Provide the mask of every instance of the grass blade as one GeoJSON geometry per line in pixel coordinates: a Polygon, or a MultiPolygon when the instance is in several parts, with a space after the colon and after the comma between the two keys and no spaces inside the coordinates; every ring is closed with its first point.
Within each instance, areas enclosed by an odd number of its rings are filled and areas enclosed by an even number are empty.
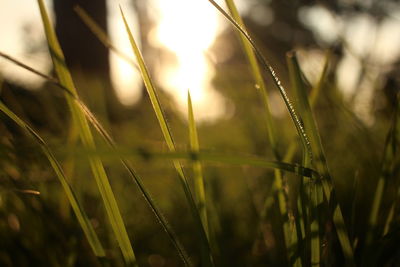
{"type": "MultiPolygon", "coordinates": [[[[238,30],[238,34],[244,51],[250,65],[252,74],[256,84],[259,89],[264,107],[268,138],[270,144],[276,161],[281,159],[277,145],[277,139],[275,131],[276,128],[272,118],[268,100],[268,95],[266,87],[256,56],[248,39],[238,30]]],[[[282,229],[284,236],[286,248],[295,246],[294,245],[296,234],[290,232],[295,231],[295,227],[290,227],[289,223],[293,223],[288,220],[287,197],[284,189],[283,188],[283,180],[282,173],[276,170],[274,173],[275,178],[273,188],[274,186],[274,193],[265,199],[264,208],[267,209],[271,205],[271,201],[277,202],[281,219],[280,219],[283,223],[282,229]]],[[[246,29],[242,19],[233,0],[224,0],[232,17],[242,29],[246,29]]],[[[268,212],[263,209],[262,216],[260,216],[260,221],[265,221],[268,212]]],[[[292,258],[291,252],[289,253],[288,258],[292,258]]]]}
{"type": "MultiPolygon", "coordinates": [[[[244,35],[239,33],[240,40],[246,56],[249,62],[251,68],[251,72],[255,81],[256,85],[260,89],[262,102],[263,102],[265,111],[266,125],[268,133],[268,138],[274,154],[277,160],[281,159],[277,148],[277,139],[275,131],[276,128],[273,121],[269,105],[268,98],[268,94],[264,80],[258,63],[257,58],[253,50],[251,45],[244,35]]],[[[246,29],[242,19],[239,13],[233,0],[224,0],[227,6],[233,19],[244,29],[246,29]]]]}
{"type": "MultiPolygon", "coordinates": [[[[306,213],[307,211],[306,207],[304,191],[304,183],[313,184],[302,179],[299,187],[301,194],[298,200],[297,219],[295,223],[297,231],[298,249],[303,252],[302,255],[303,265],[307,266],[307,265],[311,264],[309,262],[305,263],[306,249],[307,245],[303,243],[306,239],[305,231],[305,227],[309,226],[308,218],[306,213]]],[[[318,82],[311,92],[310,98],[310,104],[311,108],[314,106],[318,97],[322,87],[326,79],[330,57],[330,50],[326,54],[324,65],[318,82]]],[[[293,140],[285,154],[284,159],[285,162],[290,162],[295,154],[297,145],[296,144],[296,140],[293,140]]],[[[314,187],[314,193],[313,197],[314,205],[321,200],[315,197],[316,190],[321,190],[321,187],[314,187]]],[[[310,232],[316,232],[317,228],[314,222],[311,229],[306,229],[310,232]]],[[[319,247],[317,251],[314,255],[316,256],[312,260],[313,262],[317,262],[319,253],[318,254],[319,247]]],[[[303,166],[305,161],[304,149],[303,151],[303,166]]],[[[318,244],[319,243],[316,237],[313,243],[318,244]]],[[[321,195],[324,193],[318,193],[321,195]]]]}
{"type": "MultiPolygon", "coordinates": [[[[120,8],[122,16],[133,51],[137,59],[140,71],[151,102],[165,140],[170,151],[174,152],[176,150],[172,136],[164,115],[154,86],[140,51],[134,39],[124,15],[122,9],[120,8]]],[[[206,233],[202,224],[200,215],[197,210],[195,203],[182,167],[179,161],[175,160],[172,162],[178,174],[187,200],[192,214],[196,224],[197,230],[201,240],[202,252],[202,264],[206,266],[213,266],[213,262],[210,248],[206,233]]]]}
{"type": "MultiPolygon", "coordinates": [[[[208,238],[210,238],[210,234],[208,229],[209,227],[207,216],[206,199],[204,181],[201,164],[198,160],[193,162],[194,180],[194,188],[197,205],[204,228],[208,238]]],[[[189,131],[190,149],[194,152],[199,152],[199,142],[195,122],[192,104],[190,93],[188,91],[188,113],[189,131]]]]}
{"type": "MultiPolygon", "coordinates": [[[[293,52],[288,53],[288,62],[293,81],[295,82],[296,86],[294,86],[298,107],[302,114],[304,128],[310,137],[312,148],[316,156],[316,160],[311,162],[322,176],[321,185],[316,184],[314,192],[317,195],[312,198],[314,206],[318,206],[323,200],[321,193],[323,189],[325,195],[328,202],[332,208],[332,215],[336,230],[342,250],[348,265],[355,265],[353,251],[349,236],[339,204],[336,197],[329,170],[326,161],[325,153],[324,153],[316,122],[315,122],[301,76],[301,72],[295,53],[293,52]],[[322,184],[322,189],[320,187],[322,184]]],[[[312,256],[315,260],[319,259],[319,255],[312,256]]],[[[314,240],[313,245],[317,247],[317,240],[314,240]]],[[[314,227],[317,228],[316,224],[314,227]]]]}
{"type": "MultiPolygon", "coordinates": [[[[303,179],[300,188],[300,192],[299,192],[303,217],[305,229],[305,244],[303,244],[305,252],[305,261],[306,265],[313,265],[320,266],[320,247],[319,230],[318,211],[317,213],[318,205],[317,186],[317,182],[311,182],[303,179]],[[309,259],[309,254],[311,254],[311,258],[309,259]]],[[[296,105],[299,112],[305,117],[305,113],[310,112],[310,109],[307,109],[308,101],[305,87],[301,77],[301,72],[296,62],[292,59],[295,57],[288,53],[287,60],[288,58],[289,74],[291,83],[296,96],[296,105]]],[[[303,150],[302,163],[303,166],[311,167],[312,163],[312,159],[307,152],[307,146],[302,139],[303,150]]],[[[304,122],[304,128],[307,129],[308,124],[304,122]]]]}
{"type": "MultiPolygon", "coordinates": [[[[377,231],[377,227],[379,215],[379,211],[386,187],[389,181],[393,176],[395,165],[395,161],[398,153],[398,149],[400,132],[400,113],[399,100],[400,98],[398,94],[397,101],[390,128],[389,132],[387,136],[384,149],[384,153],[382,163],[382,168],[380,177],[379,177],[374,196],[371,211],[369,217],[366,243],[367,249],[369,245],[370,246],[374,238],[378,237],[377,231]]],[[[390,223],[390,217],[393,216],[389,213],[387,225],[385,228],[387,228],[390,223]]],[[[391,207],[390,212],[393,208],[395,207],[391,207]]],[[[393,205],[396,203],[394,201],[393,205]]]]}
{"type": "Polygon", "coordinates": [[[87,216],[85,212],[82,208],[76,197],[72,188],[68,182],[60,163],[57,160],[44,140],[27,124],[22,120],[14,113],[4,105],[4,103],[0,102],[0,110],[8,117],[12,120],[18,125],[29,133],[38,144],[41,148],[46,157],[50,163],[65,192],[71,206],[82,229],[94,253],[98,257],[105,257],[105,252],[94,229],[87,216]]]}
{"type": "Polygon", "coordinates": [[[395,213],[398,207],[398,203],[400,198],[400,187],[398,187],[397,192],[395,199],[392,204],[389,211],[385,224],[383,234],[383,236],[387,235],[391,229],[392,224],[395,216],[395,213]]]}
{"type": "MultiPolygon", "coordinates": [[[[89,158],[90,166],[100,192],[101,197],[104,203],[106,211],[126,264],[135,266],[137,265],[135,256],[117,203],[107,176],[100,158],[96,156],[92,156],[89,158]]],[[[38,0],[41,15],[49,47],[55,70],[57,74],[60,84],[69,90],[71,94],[77,97],[77,93],[71,76],[66,66],[64,57],[56,36],[49,19],[43,0],[38,0]]],[[[65,94],[69,108],[72,114],[74,124],[79,130],[80,136],[83,143],[88,149],[95,149],[95,143],[88,123],[84,114],[73,99],[69,94],[65,94]]]]}
{"type": "Polygon", "coordinates": [[[307,154],[308,152],[311,159],[312,157],[312,151],[310,142],[308,136],[303,127],[301,120],[297,114],[287,94],[285,89],[282,85],[275,71],[271,65],[264,57],[260,51],[257,47],[254,42],[245,29],[240,26],[237,21],[228,14],[213,0],[207,0],[212,4],[247,40],[251,45],[255,53],[262,65],[267,71],[271,76],[274,83],[278,89],[285,104],[289,112],[291,118],[298,133],[300,137],[307,146],[307,154]]]}

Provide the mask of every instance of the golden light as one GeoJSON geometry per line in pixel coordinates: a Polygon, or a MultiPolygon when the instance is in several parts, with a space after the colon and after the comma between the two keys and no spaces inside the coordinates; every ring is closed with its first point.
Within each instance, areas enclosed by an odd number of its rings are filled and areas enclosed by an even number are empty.
{"type": "Polygon", "coordinates": [[[175,98],[181,110],[185,112],[186,108],[187,92],[189,89],[196,112],[196,117],[201,120],[213,120],[225,114],[225,102],[222,96],[212,88],[211,81],[215,72],[213,66],[207,59],[206,53],[215,40],[221,26],[219,22],[218,15],[208,2],[195,0],[191,1],[183,0],[156,0],[156,5],[159,16],[158,26],[155,31],[155,42],[160,46],[165,47],[173,53],[177,59],[177,63],[161,67],[161,74],[159,80],[175,98]]]}
{"type": "MultiPolygon", "coordinates": [[[[140,73],[127,61],[114,53],[110,53],[109,57],[110,63],[110,74],[113,86],[115,89],[118,97],[123,104],[128,105],[136,103],[141,98],[141,82],[142,84],[140,73]]],[[[133,59],[134,57],[130,43],[123,23],[118,5],[116,5],[114,1],[107,1],[107,9],[108,29],[110,38],[120,51],[129,56],[133,59]]],[[[139,35],[137,31],[138,29],[134,9],[129,5],[129,1],[125,0],[120,2],[125,12],[130,15],[127,18],[132,26],[132,31],[138,41],[139,39],[139,35]]]]}

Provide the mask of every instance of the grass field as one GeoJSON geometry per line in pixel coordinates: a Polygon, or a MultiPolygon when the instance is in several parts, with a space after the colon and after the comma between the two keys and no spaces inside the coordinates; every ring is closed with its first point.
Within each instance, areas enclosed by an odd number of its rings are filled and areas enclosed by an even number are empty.
{"type": "MultiPolygon", "coordinates": [[[[133,63],[141,73],[147,96],[133,120],[115,123],[92,111],[80,97],[80,88],[76,88],[43,2],[38,0],[39,7],[54,68],[54,78],[35,71],[35,66],[27,66],[1,51],[0,56],[45,78],[48,82],[39,99],[19,98],[13,87],[1,79],[0,196],[0,265],[7,266],[394,266],[400,265],[399,232],[399,156],[400,114],[397,95],[395,105],[377,113],[374,125],[366,125],[349,106],[335,85],[332,52],[327,50],[323,69],[316,83],[311,85],[302,71],[296,51],[290,51],[282,62],[286,64],[288,81],[283,81],[247,31],[233,0],[226,0],[227,11],[212,0],[208,0],[231,25],[237,36],[248,64],[248,82],[236,82],[237,72],[222,71],[224,77],[215,79],[216,86],[234,88],[226,93],[235,105],[235,114],[214,124],[198,124],[189,92],[188,97],[187,121],[173,110],[168,98],[157,87],[121,9],[121,16],[135,56],[133,63]],[[271,94],[277,92],[286,108],[287,116],[276,118],[271,110],[271,94]]],[[[76,11],[100,41],[112,50],[116,49],[83,9],[76,11]]]]}

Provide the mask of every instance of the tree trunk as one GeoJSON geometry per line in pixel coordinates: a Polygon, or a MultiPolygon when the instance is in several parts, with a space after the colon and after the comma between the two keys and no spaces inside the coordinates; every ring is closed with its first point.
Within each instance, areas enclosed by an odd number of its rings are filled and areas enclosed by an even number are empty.
{"type": "Polygon", "coordinates": [[[86,11],[96,22],[101,28],[107,31],[107,19],[106,0],[99,0],[95,1],[87,0],[62,0],[60,1],[54,1],[54,8],[56,16],[56,32],[58,37],[66,59],[66,63],[72,74],[79,93],[83,99],[94,112],[102,119],[109,119],[114,120],[119,117],[122,108],[111,85],[110,78],[109,51],[101,43],[73,10],[74,6],[78,5],[86,11]]]}

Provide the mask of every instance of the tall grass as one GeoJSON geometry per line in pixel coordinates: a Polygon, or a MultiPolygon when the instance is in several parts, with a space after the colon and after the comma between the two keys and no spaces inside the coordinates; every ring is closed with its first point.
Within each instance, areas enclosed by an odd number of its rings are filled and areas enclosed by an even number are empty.
{"type": "MultiPolygon", "coordinates": [[[[138,62],[139,68],[151,102],[162,132],[166,143],[170,151],[174,152],[176,149],[172,136],[161,107],[156,91],[140,51],[134,39],[121,8],[121,13],[132,48],[138,62]]],[[[202,253],[202,263],[205,266],[213,266],[213,261],[210,246],[206,234],[204,226],[201,221],[201,217],[197,208],[181,163],[174,159],[173,164],[177,172],[193,217],[196,223],[198,233],[201,239],[202,253]]]]}
{"type": "MultiPolygon", "coordinates": [[[[280,160],[281,158],[278,148],[278,138],[276,137],[277,127],[273,120],[269,104],[269,98],[265,82],[254,51],[252,45],[246,37],[238,29],[238,34],[244,51],[248,60],[255,83],[255,87],[259,90],[264,107],[266,124],[268,134],[268,138],[274,156],[276,160],[280,160]]],[[[275,198],[279,209],[280,219],[283,223],[282,228],[285,240],[285,244],[287,248],[296,246],[296,233],[292,234],[295,229],[289,225],[289,217],[287,201],[287,195],[285,194],[283,177],[281,172],[275,170],[274,175],[274,190],[276,193],[266,198],[264,204],[264,209],[261,214],[261,221],[265,221],[269,207],[274,201],[275,198]]],[[[231,16],[242,29],[245,30],[245,26],[233,0],[225,0],[226,4],[229,9],[231,16]]],[[[292,258],[294,250],[290,248],[288,256],[288,259],[292,258]]]]}
{"type": "MultiPolygon", "coordinates": [[[[304,163],[311,164],[313,159],[312,144],[307,132],[304,127],[304,121],[301,116],[298,115],[291,102],[286,92],[272,67],[264,57],[246,31],[213,0],[209,0],[225,18],[227,18],[233,25],[249,42],[251,44],[259,59],[271,76],[283,99],[287,107],[293,122],[295,125],[303,145],[304,149],[304,163]]],[[[328,170],[325,164],[322,182],[327,201],[333,203],[333,221],[334,221],[343,252],[350,266],[354,264],[353,253],[346,228],[341,209],[336,199],[334,189],[331,182],[328,170]]],[[[317,156],[322,157],[322,163],[326,162],[325,158],[323,157],[322,148],[315,122],[312,116],[306,97],[301,97],[299,103],[303,103],[303,108],[307,117],[307,121],[309,122],[310,132],[313,136],[313,140],[318,148],[319,155],[317,156]]],[[[292,79],[296,84],[295,88],[301,88],[295,91],[304,93],[304,89],[299,87],[300,69],[292,70],[292,76],[296,74],[297,78],[292,79]]],[[[319,261],[319,250],[313,258],[319,261]]],[[[319,196],[314,201],[317,203],[321,201],[321,196],[319,196]]],[[[313,242],[314,246],[317,242],[315,239],[313,242]]],[[[316,224],[312,227],[316,228],[316,224]]]]}
{"type": "MultiPolygon", "coordinates": [[[[89,160],[92,171],[105,206],[106,211],[110,221],[111,226],[113,230],[125,260],[128,265],[137,265],[135,256],[116,200],[112,190],[106,173],[100,158],[96,156],[90,156],[89,160]]],[[[68,89],[71,94],[76,96],[77,94],[72,78],[66,66],[65,59],[50,21],[43,0],[38,0],[41,15],[54,67],[61,85],[68,89]]],[[[82,143],[89,149],[94,149],[96,146],[88,123],[83,113],[69,94],[65,94],[69,108],[73,118],[73,126],[80,130],[79,131],[82,143]]]]}
{"type": "Polygon", "coordinates": [[[0,103],[0,110],[9,118],[22,128],[28,132],[41,148],[48,160],[61,184],[74,211],[78,221],[95,255],[100,258],[105,257],[105,252],[103,247],[99,239],[90,222],[86,213],[82,208],[74,192],[65,175],[60,163],[58,162],[53,153],[42,137],[41,137],[28,125],[22,120],[14,113],[1,102],[0,103]]]}
{"type": "MultiPolygon", "coordinates": [[[[262,54],[248,33],[233,0],[226,0],[230,15],[213,0],[208,0],[236,29],[262,102],[268,141],[272,150],[273,160],[252,156],[244,156],[200,149],[193,104],[188,92],[188,127],[189,151],[178,150],[154,83],[121,8],[121,15],[136,61],[118,52],[106,35],[82,9],[76,8],[77,12],[102,43],[137,67],[140,72],[168,151],[155,151],[143,149],[128,149],[119,147],[90,110],[80,99],[42,0],[37,0],[57,78],[47,76],[1,52],[0,56],[46,79],[63,92],[72,118],[72,123],[64,128],[66,132],[70,129],[78,131],[83,147],[74,156],[88,159],[92,174],[99,190],[114,237],[117,241],[126,266],[138,265],[120,209],[122,204],[117,202],[109,181],[113,177],[106,173],[103,163],[107,158],[116,158],[126,169],[178,253],[185,267],[194,265],[187,248],[183,244],[134,169],[132,162],[138,160],[172,162],[185,197],[194,224],[191,228],[200,242],[192,246],[200,250],[193,252],[200,266],[214,266],[222,262],[211,249],[225,244],[214,233],[209,214],[218,210],[209,208],[207,198],[213,189],[202,165],[209,163],[274,169],[274,174],[271,193],[263,197],[264,207],[258,215],[261,222],[275,219],[268,209],[272,205],[278,209],[279,224],[272,235],[284,237],[282,250],[277,252],[287,266],[322,266],[336,264],[326,255],[337,254],[344,257],[346,266],[378,265],[381,254],[372,251],[384,238],[395,236],[396,214],[400,189],[396,188],[396,197],[388,210],[382,210],[382,202],[388,185],[398,172],[398,152],[400,125],[400,110],[397,104],[384,149],[381,172],[373,199],[364,243],[358,247],[354,237],[349,234],[342,210],[336,195],[336,188],[324,149],[313,108],[327,80],[329,53],[317,84],[310,93],[295,52],[287,53],[287,63],[293,103],[274,69],[262,54]],[[266,71],[271,77],[283,100],[297,133],[297,139],[285,147],[285,153],[281,152],[278,143],[285,143],[277,133],[279,128],[273,119],[269,105],[269,96],[262,71],[266,71]],[[98,147],[92,132],[93,128],[107,144],[106,149],[98,147]],[[193,177],[189,177],[184,170],[184,162],[189,162],[193,170],[193,177]],[[291,163],[299,147],[301,151],[300,163],[291,163]],[[353,250],[364,247],[357,259],[353,250]],[[290,178],[297,179],[296,183],[285,182],[290,178]],[[337,237],[339,250],[336,245],[331,236],[337,237]],[[289,202],[294,197],[295,204],[289,202]],[[296,175],[288,177],[289,172],[296,175]],[[330,229],[331,222],[334,227],[330,229]]],[[[55,156],[44,138],[4,104],[0,101],[0,111],[26,131],[40,147],[62,186],[78,222],[93,252],[100,260],[109,257],[67,178],[60,162],[55,156]]],[[[270,232],[264,231],[265,246],[271,246],[270,232]]],[[[172,218],[182,223],[181,217],[172,218]]],[[[135,242],[135,247],[141,248],[141,244],[135,242]]],[[[141,203],[128,203],[132,205],[141,203]]]]}

